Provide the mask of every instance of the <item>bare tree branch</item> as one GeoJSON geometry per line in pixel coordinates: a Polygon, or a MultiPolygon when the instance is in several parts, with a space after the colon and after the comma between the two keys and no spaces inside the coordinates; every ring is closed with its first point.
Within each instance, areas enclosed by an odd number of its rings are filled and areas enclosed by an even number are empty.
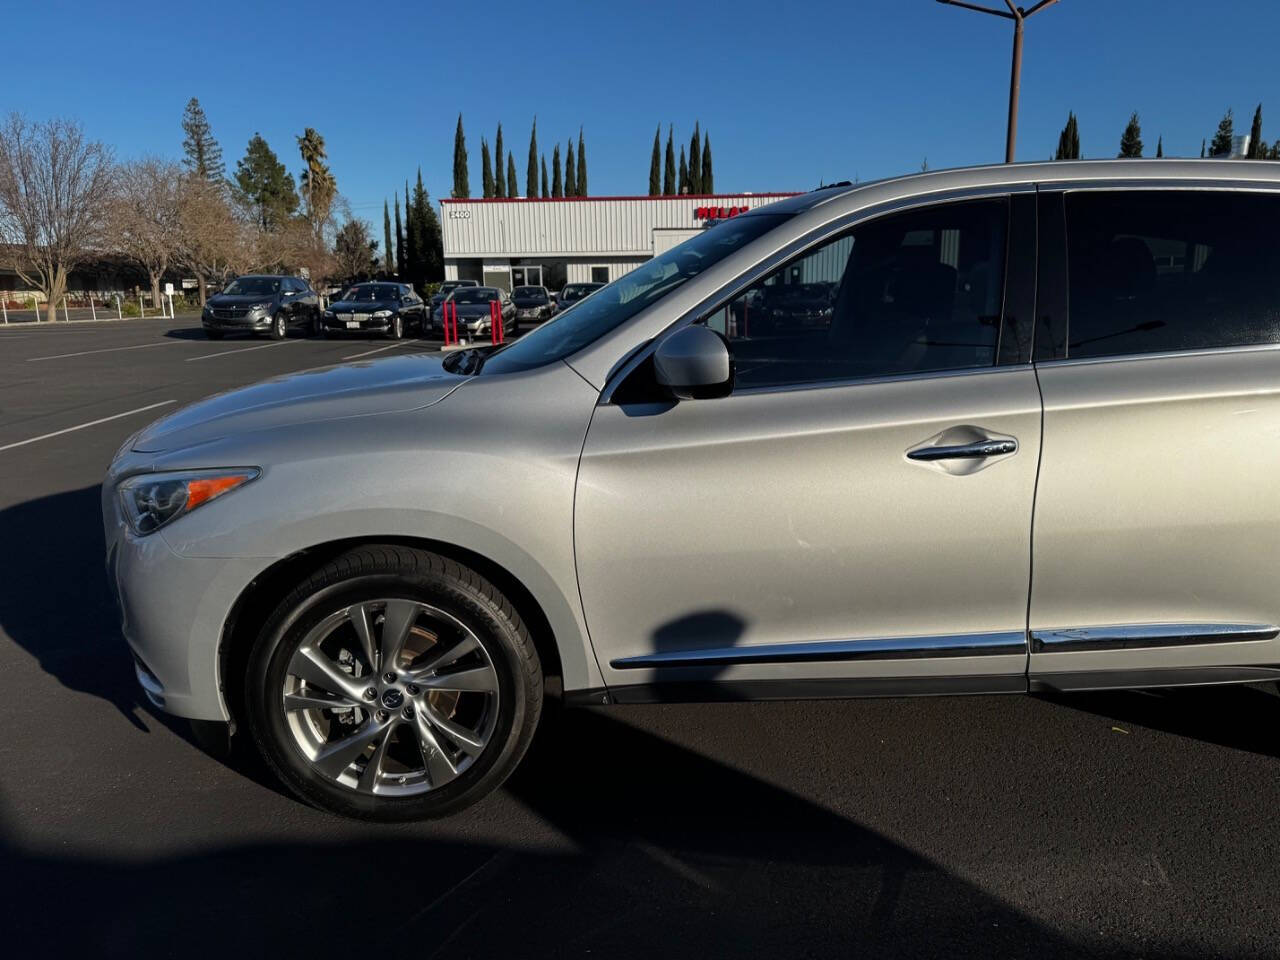
{"type": "Polygon", "coordinates": [[[937,0],[937,2],[993,15],[1007,19],[1016,19],[1015,15],[1008,12],[979,5],[961,0],[937,0]]]}

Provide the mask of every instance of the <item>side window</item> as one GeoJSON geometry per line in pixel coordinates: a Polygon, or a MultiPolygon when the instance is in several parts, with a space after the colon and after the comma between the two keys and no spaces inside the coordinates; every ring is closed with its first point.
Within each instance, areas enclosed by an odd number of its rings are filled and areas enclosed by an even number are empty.
{"type": "Polygon", "coordinates": [[[1206,191],[1085,191],[1066,196],[1069,309],[1067,357],[1084,358],[1273,343],[1280,342],[1280,250],[1270,238],[1280,213],[1280,196],[1206,191]]]}
{"type": "Polygon", "coordinates": [[[701,321],[729,338],[735,359],[738,384],[743,387],[780,386],[830,380],[994,366],[1002,311],[1008,205],[1005,199],[943,204],[877,219],[829,241],[777,270],[701,321]]]}

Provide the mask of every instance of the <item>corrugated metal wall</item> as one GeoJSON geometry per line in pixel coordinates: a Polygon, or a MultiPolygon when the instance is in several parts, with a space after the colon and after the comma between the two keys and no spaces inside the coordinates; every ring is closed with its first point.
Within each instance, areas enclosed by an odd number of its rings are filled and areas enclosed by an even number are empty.
{"type": "Polygon", "coordinates": [[[780,194],[701,197],[472,200],[441,200],[444,256],[448,258],[487,256],[494,257],[653,256],[653,230],[698,226],[695,210],[700,207],[759,207],[780,198],[780,194]]]}

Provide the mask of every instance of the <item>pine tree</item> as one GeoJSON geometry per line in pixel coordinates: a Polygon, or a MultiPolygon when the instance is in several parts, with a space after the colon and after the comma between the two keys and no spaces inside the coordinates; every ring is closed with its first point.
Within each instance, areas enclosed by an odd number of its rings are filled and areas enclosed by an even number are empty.
{"type": "Polygon", "coordinates": [[[400,212],[399,196],[398,191],[394,203],[394,212],[396,243],[396,268],[395,273],[398,278],[403,279],[406,273],[405,254],[405,241],[400,212]]]}
{"type": "Polygon", "coordinates": [[[1080,159],[1080,146],[1077,119],[1073,112],[1069,112],[1068,119],[1060,135],[1055,160],[1073,160],[1080,159]]]}
{"type": "Polygon", "coordinates": [[[519,196],[518,185],[516,173],[516,166],[513,153],[508,151],[506,184],[507,182],[507,191],[506,196],[509,198],[515,198],[519,196]]]}
{"type": "Polygon", "coordinates": [[[499,123],[497,130],[494,152],[494,196],[502,197],[507,195],[506,181],[503,166],[505,156],[501,124],[499,123]]]}
{"type": "Polygon", "coordinates": [[[583,132],[581,126],[578,141],[577,168],[577,178],[576,195],[584,197],[588,195],[587,170],[585,155],[585,146],[583,132]]]}
{"type": "Polygon", "coordinates": [[[552,167],[553,177],[551,194],[553,198],[559,198],[563,196],[563,185],[561,171],[561,158],[559,145],[557,144],[554,149],[553,154],[552,167]]]}
{"type": "Polygon", "coordinates": [[[428,283],[443,279],[442,235],[438,219],[430,203],[428,194],[423,185],[421,173],[419,168],[413,196],[414,223],[416,231],[415,244],[417,259],[416,277],[411,281],[419,291],[428,283]]]}
{"type": "Polygon", "coordinates": [[[661,156],[660,123],[655,131],[655,137],[652,150],[649,178],[649,187],[648,194],[652,196],[661,195],[661,156]]]}
{"type": "Polygon", "coordinates": [[[1156,158],[1164,158],[1162,143],[1162,135],[1158,137],[1156,153],[1156,158]]]}
{"type": "Polygon", "coordinates": [[[391,223],[388,203],[384,200],[384,266],[385,272],[388,277],[395,275],[395,260],[391,229],[391,223]]]}
{"type": "Polygon", "coordinates": [[[286,222],[297,210],[299,202],[293,178],[260,134],[255,133],[248,143],[245,156],[238,162],[235,179],[241,195],[253,206],[260,228],[274,229],[286,222]]]}
{"type": "Polygon", "coordinates": [[[1143,147],[1139,117],[1136,111],[1131,116],[1123,133],[1120,145],[1120,151],[1118,155],[1121,158],[1142,158],[1143,147]]]}
{"type": "Polygon", "coordinates": [[[545,155],[541,155],[541,197],[545,199],[551,196],[549,185],[547,167],[545,155]]]}
{"type": "Polygon", "coordinates": [[[219,184],[224,181],[226,174],[221,147],[213,137],[208,120],[197,98],[192,97],[185,108],[181,125],[186,136],[183,142],[184,164],[189,171],[211,183],[219,184]]]}
{"type": "Polygon", "coordinates": [[[567,143],[566,153],[564,179],[564,193],[566,197],[577,196],[576,183],[576,170],[575,155],[572,140],[567,143]]]}
{"type": "Polygon", "coordinates": [[[1246,156],[1250,159],[1266,159],[1267,147],[1262,139],[1262,106],[1258,103],[1253,118],[1250,136],[1250,141],[1246,156]]]}
{"type": "Polygon", "coordinates": [[[466,198],[470,196],[468,160],[461,113],[458,118],[456,129],[453,160],[453,186],[451,194],[453,198],[466,198]]]}
{"type": "Polygon", "coordinates": [[[673,145],[673,126],[669,125],[669,132],[665,152],[663,183],[663,195],[675,195],[677,187],[675,155],[673,145]]]}
{"type": "Polygon", "coordinates": [[[679,158],[678,191],[679,195],[685,195],[691,192],[689,171],[686,156],[685,148],[682,145],[679,158]]]}
{"type": "Polygon", "coordinates": [[[538,196],[538,155],[536,137],[536,117],[535,115],[532,128],[527,162],[526,181],[526,196],[532,198],[538,196]]]}
{"type": "Polygon", "coordinates": [[[688,168],[688,178],[689,194],[700,194],[704,193],[701,174],[701,146],[700,125],[696,122],[689,149],[688,168]]]}
{"type": "Polygon", "coordinates": [[[495,181],[489,148],[486,140],[482,137],[482,198],[492,198],[495,194],[495,181]]]}
{"type": "Polygon", "coordinates": [[[709,135],[704,132],[703,139],[702,168],[701,168],[703,192],[710,195],[715,193],[711,148],[709,141],[709,135]]]}
{"type": "Polygon", "coordinates": [[[1228,157],[1231,152],[1234,132],[1233,127],[1233,115],[1232,110],[1228,108],[1218,127],[1209,149],[1211,157],[1228,157]]]}

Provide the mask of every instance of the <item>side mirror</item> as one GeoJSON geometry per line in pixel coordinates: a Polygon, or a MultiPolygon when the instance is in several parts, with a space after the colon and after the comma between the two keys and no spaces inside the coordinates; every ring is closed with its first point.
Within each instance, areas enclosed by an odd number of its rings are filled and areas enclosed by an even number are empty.
{"type": "Polygon", "coordinates": [[[661,342],[654,353],[654,369],[657,382],[679,400],[703,399],[727,396],[733,389],[734,369],[732,357],[726,340],[719,334],[700,324],[694,324],[676,331],[661,342]]]}

